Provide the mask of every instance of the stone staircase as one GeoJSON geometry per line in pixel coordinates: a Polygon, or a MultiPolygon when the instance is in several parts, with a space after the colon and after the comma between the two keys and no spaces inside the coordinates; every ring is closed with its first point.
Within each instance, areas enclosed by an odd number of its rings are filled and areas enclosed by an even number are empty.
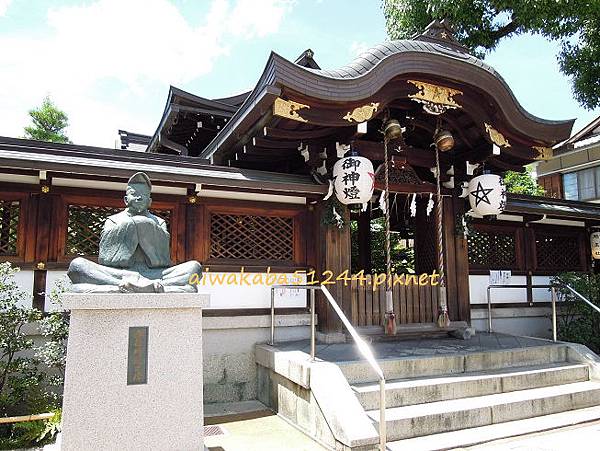
{"type": "MultiPolygon", "coordinates": [[[[386,420],[388,449],[426,450],[446,449],[475,444],[494,439],[568,425],[578,422],[600,418],[600,381],[590,380],[590,366],[570,360],[567,345],[549,345],[454,355],[379,360],[386,377],[386,420]]],[[[337,363],[358,400],[373,423],[378,429],[379,413],[379,383],[365,362],[354,361],[337,363]]]]}

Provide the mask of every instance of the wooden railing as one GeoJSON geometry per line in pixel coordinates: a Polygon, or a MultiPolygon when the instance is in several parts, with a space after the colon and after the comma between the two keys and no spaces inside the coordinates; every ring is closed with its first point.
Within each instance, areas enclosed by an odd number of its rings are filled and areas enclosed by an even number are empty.
{"type": "MultiPolygon", "coordinates": [[[[385,284],[381,284],[374,288],[373,277],[368,274],[362,284],[355,277],[345,285],[339,282],[329,290],[336,292],[339,299],[343,299],[342,306],[345,313],[355,326],[378,326],[383,325],[383,319],[385,311],[385,284]]],[[[438,291],[436,286],[426,285],[403,285],[396,283],[392,289],[394,310],[397,324],[424,323],[434,323],[438,315],[438,291]]]]}

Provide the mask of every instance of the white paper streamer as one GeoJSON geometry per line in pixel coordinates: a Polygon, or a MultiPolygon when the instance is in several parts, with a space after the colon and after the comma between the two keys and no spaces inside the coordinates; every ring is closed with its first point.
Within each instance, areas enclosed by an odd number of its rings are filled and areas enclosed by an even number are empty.
{"type": "Polygon", "coordinates": [[[382,192],[379,199],[379,208],[383,211],[385,212],[386,210],[385,195],[385,191],[382,191],[382,192]]]}
{"type": "Polygon", "coordinates": [[[429,200],[427,206],[426,212],[427,216],[430,216],[434,208],[434,206],[433,193],[430,193],[429,196],[429,200]]]}
{"type": "Polygon", "coordinates": [[[323,199],[323,200],[327,200],[333,195],[334,189],[333,181],[331,180],[329,180],[329,186],[328,191],[326,195],[323,199]]]}
{"type": "Polygon", "coordinates": [[[411,217],[415,217],[416,215],[416,194],[412,194],[412,197],[410,205],[410,209],[411,217]]]}

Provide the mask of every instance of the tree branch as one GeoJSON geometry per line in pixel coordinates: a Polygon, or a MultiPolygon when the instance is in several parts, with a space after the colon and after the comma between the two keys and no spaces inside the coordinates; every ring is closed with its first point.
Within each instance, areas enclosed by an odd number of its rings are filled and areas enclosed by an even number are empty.
{"type": "Polygon", "coordinates": [[[506,36],[515,31],[519,28],[520,24],[513,18],[510,22],[497,30],[490,33],[491,38],[496,41],[506,36]]]}

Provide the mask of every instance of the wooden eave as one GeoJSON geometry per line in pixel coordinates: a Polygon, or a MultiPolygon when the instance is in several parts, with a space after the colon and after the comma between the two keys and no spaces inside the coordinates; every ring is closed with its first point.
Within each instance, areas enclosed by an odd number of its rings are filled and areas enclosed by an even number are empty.
{"type": "Polygon", "coordinates": [[[154,183],[168,185],[185,183],[192,187],[196,184],[213,187],[246,189],[258,192],[275,192],[292,195],[313,195],[321,196],[327,192],[326,186],[316,184],[309,176],[294,175],[216,166],[198,158],[146,153],[84,146],[51,143],[11,138],[0,137],[0,171],[5,168],[9,171],[20,170],[50,171],[63,174],[126,179],[137,171],[144,171],[154,183]]]}
{"type": "Polygon", "coordinates": [[[594,203],[551,198],[522,195],[508,193],[505,213],[525,215],[545,215],[548,217],[566,219],[576,219],[592,221],[600,221],[600,206],[594,203]]]}
{"type": "MultiPolygon", "coordinates": [[[[391,101],[415,92],[416,88],[406,84],[407,79],[426,81],[461,90],[466,94],[458,98],[468,104],[464,108],[479,118],[485,118],[515,143],[498,161],[506,167],[519,167],[534,160],[536,155],[531,146],[549,146],[568,137],[574,121],[547,121],[534,117],[524,110],[502,78],[490,67],[468,54],[430,42],[412,41],[395,41],[381,45],[387,49],[387,55],[377,47],[348,66],[337,71],[322,71],[303,68],[272,52],[258,84],[245,102],[226,125],[199,156],[223,163],[226,156],[259,134],[264,127],[278,128],[272,121],[272,104],[277,97],[310,105],[310,109],[303,110],[303,117],[317,129],[354,125],[343,121],[343,115],[354,108],[374,101],[379,102],[379,114],[391,101]],[[489,105],[481,106],[481,95],[489,105]]],[[[483,119],[479,125],[484,135],[483,119]]]]}
{"type": "MultiPolygon", "coordinates": [[[[172,136],[171,132],[180,118],[189,114],[195,116],[197,120],[206,122],[209,117],[216,117],[228,120],[236,111],[250,93],[245,93],[230,97],[218,99],[209,99],[197,96],[175,87],[171,86],[163,114],[156,130],[148,146],[147,152],[159,152],[162,146],[179,153],[187,154],[185,143],[191,139],[195,130],[183,130],[183,137],[176,138],[172,136]],[[168,141],[174,142],[180,146],[172,146],[168,141]]],[[[203,133],[209,136],[196,145],[203,148],[220,130],[208,130],[203,133]]]]}

